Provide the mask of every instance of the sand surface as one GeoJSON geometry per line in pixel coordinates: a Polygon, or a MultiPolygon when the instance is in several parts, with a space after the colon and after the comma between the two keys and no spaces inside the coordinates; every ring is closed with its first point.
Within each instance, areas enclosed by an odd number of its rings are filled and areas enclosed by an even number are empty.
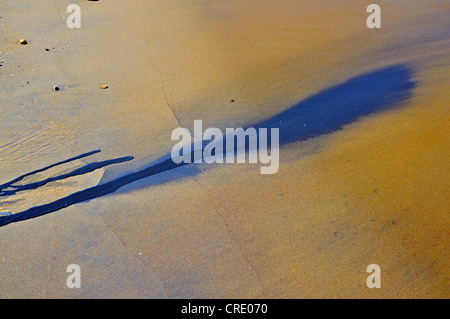
{"type": "Polygon", "coordinates": [[[85,173],[50,181],[43,186],[0,197],[0,212],[20,213],[30,207],[43,205],[144,168],[171,151],[174,142],[169,138],[174,127],[192,128],[194,119],[202,119],[204,127],[241,127],[271,119],[294,106],[325,100],[329,109],[341,102],[340,92],[348,83],[365,105],[373,102],[370,89],[358,87],[360,76],[379,81],[373,72],[385,68],[402,71],[406,79],[397,85],[409,93],[382,111],[363,116],[329,132],[317,126],[318,135],[284,143],[280,150],[280,169],[275,175],[260,175],[259,165],[190,165],[135,181],[110,194],[31,219],[0,227],[0,298],[449,298],[449,286],[449,146],[450,142],[449,21],[450,5],[444,1],[377,1],[382,9],[382,29],[367,29],[366,1],[237,0],[72,1],[3,0],[0,6],[0,185],[46,166],[96,150],[102,151],[23,178],[17,185],[27,185],[65,174],[94,161],[106,165],[85,173]],[[70,30],[66,25],[68,4],[78,2],[82,11],[82,28],[70,30]],[[381,265],[382,289],[367,289],[367,265],[381,265]],[[82,274],[82,289],[67,289],[68,264],[79,264],[82,274]],[[107,165],[107,161],[132,155],[134,159],[107,165]],[[20,38],[28,39],[28,45],[17,44],[20,38]]]}

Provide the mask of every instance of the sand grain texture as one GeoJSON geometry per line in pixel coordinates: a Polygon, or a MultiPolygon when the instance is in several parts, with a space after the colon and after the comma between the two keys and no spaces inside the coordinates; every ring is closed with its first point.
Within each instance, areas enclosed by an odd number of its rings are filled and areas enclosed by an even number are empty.
{"type": "Polygon", "coordinates": [[[1,211],[40,204],[113,179],[143,167],[171,151],[170,133],[178,126],[192,128],[194,119],[202,119],[205,127],[240,127],[263,121],[320,92],[361,75],[391,65],[405,65],[412,71],[412,96],[385,111],[361,118],[334,132],[284,145],[280,152],[280,171],[273,176],[262,176],[256,165],[219,165],[201,168],[194,174],[185,174],[198,168],[186,167],[138,181],[108,196],[77,204],[50,214],[0,228],[0,298],[445,298],[449,298],[449,123],[449,4],[437,1],[378,1],[382,9],[382,30],[369,30],[366,26],[366,1],[233,0],[229,1],[115,1],[79,2],[82,10],[82,28],[69,30],[63,18],[69,1],[20,1],[4,0],[1,5],[0,117],[0,184],[37,169],[96,149],[102,152],[46,173],[50,176],[94,162],[134,155],[133,161],[111,166],[0,200],[1,211]],[[382,289],[368,289],[366,267],[374,263],[382,267],[382,289]],[[68,264],[79,264],[82,271],[82,288],[71,290],[66,285],[68,264]],[[17,44],[22,37],[29,42],[25,47],[17,44]],[[53,85],[60,85],[61,91],[52,91],[53,85]]]}

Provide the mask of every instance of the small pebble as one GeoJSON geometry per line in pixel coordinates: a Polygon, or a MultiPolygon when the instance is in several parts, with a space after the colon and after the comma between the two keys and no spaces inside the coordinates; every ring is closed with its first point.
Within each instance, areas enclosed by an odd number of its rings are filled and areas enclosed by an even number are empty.
{"type": "Polygon", "coordinates": [[[60,88],[56,85],[53,87],[54,91],[58,91],[60,88]]]}

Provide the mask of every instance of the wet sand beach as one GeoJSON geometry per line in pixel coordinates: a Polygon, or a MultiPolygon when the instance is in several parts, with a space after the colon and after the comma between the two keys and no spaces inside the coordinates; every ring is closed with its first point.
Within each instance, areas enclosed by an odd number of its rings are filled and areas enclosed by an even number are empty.
{"type": "Polygon", "coordinates": [[[442,1],[378,1],[382,11],[382,29],[367,29],[366,1],[235,0],[231,1],[62,1],[4,0],[0,6],[0,213],[0,298],[449,298],[449,123],[449,5],[442,1]],[[277,174],[261,175],[259,164],[197,164],[177,166],[165,160],[175,143],[170,136],[176,127],[193,128],[194,120],[203,120],[203,127],[278,127],[280,131],[280,165],[277,174]],[[367,266],[374,263],[381,267],[382,289],[370,289],[366,286],[367,266]],[[68,289],[66,267],[72,263],[81,266],[82,289],[68,289]],[[73,2],[81,6],[81,29],[68,29],[66,7],[73,2]],[[28,44],[18,44],[23,37],[28,44]]]}

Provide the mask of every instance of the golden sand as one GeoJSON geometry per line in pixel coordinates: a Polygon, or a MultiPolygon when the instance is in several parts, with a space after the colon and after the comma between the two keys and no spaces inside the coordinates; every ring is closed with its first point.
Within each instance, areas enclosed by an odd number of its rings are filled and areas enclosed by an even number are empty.
{"type": "MultiPolygon", "coordinates": [[[[411,98],[392,110],[364,118],[336,132],[281,147],[279,173],[263,177],[256,166],[238,165],[214,166],[192,177],[153,186],[143,179],[119,192],[40,217],[0,228],[0,298],[35,297],[264,298],[449,298],[449,122],[448,5],[441,1],[382,2],[382,29],[372,31],[366,27],[366,1],[294,1],[288,0],[180,1],[105,1],[81,3],[83,28],[70,30],[65,26],[65,4],[49,4],[28,0],[17,6],[13,0],[2,4],[2,56],[0,102],[2,136],[0,140],[0,183],[44,166],[99,148],[99,155],[68,166],[131,155],[135,158],[134,162],[105,168],[105,181],[137,168],[171,151],[170,133],[178,126],[192,128],[194,119],[203,119],[204,126],[239,127],[266,119],[314,94],[359,75],[388,65],[407,64],[414,70],[415,89],[411,98]],[[73,290],[66,288],[66,266],[75,262],[82,268],[82,289],[73,290]],[[366,288],[366,266],[378,263],[382,274],[382,289],[366,288]],[[29,40],[27,46],[17,46],[20,37],[29,40]],[[57,83],[62,89],[56,93],[51,90],[57,83]],[[107,91],[99,88],[107,83],[107,91]]],[[[104,171],[96,171],[62,185],[55,184],[19,195],[25,205],[39,204],[98,183],[104,171]]],[[[4,200],[1,208],[23,209],[4,200]]]]}

